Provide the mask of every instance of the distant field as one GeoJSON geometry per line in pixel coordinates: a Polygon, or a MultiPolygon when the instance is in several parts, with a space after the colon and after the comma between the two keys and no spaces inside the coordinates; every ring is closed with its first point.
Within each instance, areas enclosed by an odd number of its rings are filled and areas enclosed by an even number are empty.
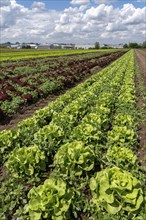
{"type": "Polygon", "coordinates": [[[11,115],[15,113],[23,106],[27,104],[31,104],[39,99],[44,97],[49,94],[53,94],[58,91],[60,91],[67,87],[73,85],[77,82],[92,75],[91,69],[95,67],[102,68],[109,64],[124,53],[119,51],[112,53],[106,52],[98,53],[87,53],[69,56],[47,57],[43,57],[32,59],[6,60],[0,62],[1,67],[0,70],[0,115],[3,111],[7,115],[11,115]]]}
{"type": "Polygon", "coordinates": [[[47,50],[29,49],[10,49],[0,48],[0,61],[7,60],[13,60],[29,58],[36,58],[46,56],[58,56],[65,55],[76,54],[80,54],[94,52],[110,52],[117,51],[117,49],[113,49],[95,50],[96,49],[88,50],[61,50],[47,50]]]}

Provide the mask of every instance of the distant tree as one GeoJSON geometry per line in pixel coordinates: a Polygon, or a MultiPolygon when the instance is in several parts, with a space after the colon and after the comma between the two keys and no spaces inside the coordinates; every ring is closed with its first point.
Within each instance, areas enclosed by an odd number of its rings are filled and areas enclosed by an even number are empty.
{"type": "Polygon", "coordinates": [[[128,44],[124,44],[123,47],[124,48],[129,48],[128,44]]]}
{"type": "Polygon", "coordinates": [[[103,44],[105,45],[100,48],[102,49],[112,49],[112,47],[107,44],[103,44]]]}
{"type": "Polygon", "coordinates": [[[24,45],[23,43],[22,48],[25,49],[31,49],[31,46],[29,45],[24,45]]]}
{"type": "Polygon", "coordinates": [[[139,44],[135,42],[131,42],[130,44],[129,42],[129,48],[141,48],[141,44],[140,46],[139,44]]]}
{"type": "Polygon", "coordinates": [[[11,42],[7,42],[3,44],[11,45],[11,42]]]}
{"type": "Polygon", "coordinates": [[[95,42],[95,49],[99,49],[100,47],[100,46],[99,42],[95,42]]]}
{"type": "Polygon", "coordinates": [[[26,45],[25,49],[26,48],[27,49],[31,49],[31,46],[30,45],[26,45]]]}
{"type": "Polygon", "coordinates": [[[16,42],[15,44],[20,44],[20,42],[16,42]]]}
{"type": "Polygon", "coordinates": [[[142,44],[142,47],[145,48],[146,48],[146,42],[145,40],[142,44]]]}

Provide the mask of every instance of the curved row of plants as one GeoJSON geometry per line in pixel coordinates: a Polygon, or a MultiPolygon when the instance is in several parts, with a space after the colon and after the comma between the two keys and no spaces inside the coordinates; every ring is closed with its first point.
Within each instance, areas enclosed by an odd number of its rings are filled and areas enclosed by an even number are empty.
{"type": "Polygon", "coordinates": [[[0,133],[1,157],[8,173],[3,179],[2,183],[1,192],[3,195],[1,202],[3,208],[1,218],[6,219],[10,217],[20,219],[86,219],[144,219],[145,215],[144,207],[145,199],[144,188],[146,179],[143,174],[139,172],[139,167],[137,159],[132,150],[136,148],[137,141],[136,136],[137,118],[135,104],[135,96],[133,62],[133,52],[131,51],[96,75],[87,80],[82,84],[64,95],[47,107],[36,112],[33,118],[28,119],[19,123],[17,131],[4,131],[0,133]]]}
{"type": "Polygon", "coordinates": [[[91,75],[92,75],[91,69],[96,66],[104,67],[112,61],[122,55],[122,52],[118,52],[113,54],[106,54],[94,53],[86,55],[79,56],[80,59],[76,59],[78,58],[73,56],[66,60],[66,58],[59,58],[55,60],[49,60],[49,58],[30,60],[10,63],[9,65],[6,63],[1,63],[1,67],[0,86],[0,118],[4,117],[5,114],[9,116],[16,112],[22,107],[27,104],[31,104],[41,98],[49,94],[53,94],[58,91],[60,91],[67,87],[73,86],[77,82],[91,75]]]}
{"type": "MultiPolygon", "coordinates": [[[[83,111],[84,107],[88,108],[92,105],[89,105],[90,99],[94,101],[96,95],[91,93],[91,98],[89,95],[90,93],[87,91],[93,90],[97,89],[97,97],[103,92],[109,88],[109,84],[120,69],[124,62],[120,60],[118,61],[119,65],[115,65],[115,63],[97,74],[78,86],[57,99],[57,100],[51,103],[46,107],[40,110],[35,112],[34,117],[26,119],[18,124],[18,130],[12,130],[4,131],[0,132],[0,143],[1,149],[0,147],[2,157],[4,157],[4,161],[7,156],[12,149],[16,146],[21,147],[30,145],[34,138],[34,134],[46,125],[50,123],[54,117],[58,117],[63,110],[66,111],[66,117],[70,110],[71,111],[79,112],[83,111]],[[81,99],[84,106],[80,110],[81,103],[81,99]],[[96,88],[94,89],[93,86],[96,88]],[[107,74],[108,71],[108,76],[107,74]],[[103,84],[104,81],[104,86],[103,84]],[[84,98],[84,103],[83,101],[84,98]]],[[[65,123],[68,124],[68,118],[65,123]]]]}

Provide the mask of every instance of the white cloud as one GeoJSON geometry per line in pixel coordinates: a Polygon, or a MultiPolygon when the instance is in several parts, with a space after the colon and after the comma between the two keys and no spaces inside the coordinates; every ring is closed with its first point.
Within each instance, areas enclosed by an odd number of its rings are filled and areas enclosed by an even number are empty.
{"type": "Polygon", "coordinates": [[[45,10],[45,3],[41,2],[33,2],[32,7],[33,11],[36,11],[45,10]]]}
{"type": "Polygon", "coordinates": [[[115,0],[94,0],[94,2],[98,4],[105,3],[111,3],[117,1],[115,0]]]}
{"type": "Polygon", "coordinates": [[[144,2],[145,4],[145,0],[137,0],[137,2],[144,2]]]}
{"type": "Polygon", "coordinates": [[[9,6],[11,4],[10,0],[1,0],[0,3],[0,7],[9,6]]]}
{"type": "Polygon", "coordinates": [[[28,9],[23,6],[22,6],[18,4],[17,4],[15,0],[10,0],[5,2],[7,3],[3,5],[2,6],[0,10],[1,10],[0,16],[1,20],[0,28],[7,28],[15,24],[16,24],[18,18],[19,20],[20,16],[23,20],[23,16],[28,12],[28,9]]]}
{"type": "MultiPolygon", "coordinates": [[[[93,2],[98,4],[105,3],[109,3],[117,1],[118,0],[72,0],[70,3],[73,5],[81,5],[91,3],[93,2]]],[[[142,1],[144,0],[140,0],[138,1],[142,1]]]]}
{"type": "Polygon", "coordinates": [[[90,3],[90,0],[72,0],[70,3],[74,5],[79,5],[86,4],[90,3]]]}
{"type": "Polygon", "coordinates": [[[143,24],[141,23],[146,22],[146,7],[141,9],[142,8],[136,8],[138,9],[134,8],[135,7],[131,4],[127,4],[126,6],[125,4],[121,13],[123,18],[123,23],[128,25],[135,24],[133,25],[139,24],[143,24]]]}
{"type": "Polygon", "coordinates": [[[111,5],[102,4],[92,5],[81,5],[74,7],[74,6],[66,8],[62,11],[51,10],[47,9],[43,2],[34,2],[31,8],[29,9],[17,3],[16,0],[5,0],[5,4],[1,5],[1,13],[0,15],[2,32],[1,30],[1,38],[2,42],[10,41],[13,42],[17,41],[26,42],[34,41],[35,42],[59,42],[70,43],[68,42],[77,43],[93,43],[96,41],[103,43],[107,43],[128,42],[134,40],[140,41],[144,41],[145,33],[145,13],[146,7],[140,8],[136,8],[131,4],[124,4],[122,8],[115,8],[111,5]]]}
{"type": "Polygon", "coordinates": [[[114,17],[115,12],[113,8],[113,6],[107,6],[103,4],[99,4],[101,5],[94,7],[89,8],[91,9],[86,10],[86,12],[84,16],[84,19],[88,21],[89,20],[96,19],[94,20],[99,20],[100,22],[104,20],[104,21],[110,19],[114,17]]]}

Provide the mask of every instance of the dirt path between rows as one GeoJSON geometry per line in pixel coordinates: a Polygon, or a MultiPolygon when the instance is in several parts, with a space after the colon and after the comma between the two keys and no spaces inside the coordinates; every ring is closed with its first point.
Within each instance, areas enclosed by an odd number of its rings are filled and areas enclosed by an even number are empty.
{"type": "MultiPolygon", "coordinates": [[[[145,102],[143,94],[141,90],[141,85],[142,83],[145,92],[146,94],[146,51],[139,50],[135,50],[135,54],[137,65],[138,63],[140,73],[137,73],[136,79],[136,83],[137,101],[137,105],[138,109],[143,111],[143,112],[146,117],[146,107],[142,110],[142,108],[142,107],[145,103],[146,106],[146,101],[145,102]]],[[[144,123],[143,121],[139,127],[138,133],[139,141],[139,148],[137,154],[139,160],[142,166],[146,166],[146,158],[145,160],[146,154],[146,120],[144,123]]]]}

